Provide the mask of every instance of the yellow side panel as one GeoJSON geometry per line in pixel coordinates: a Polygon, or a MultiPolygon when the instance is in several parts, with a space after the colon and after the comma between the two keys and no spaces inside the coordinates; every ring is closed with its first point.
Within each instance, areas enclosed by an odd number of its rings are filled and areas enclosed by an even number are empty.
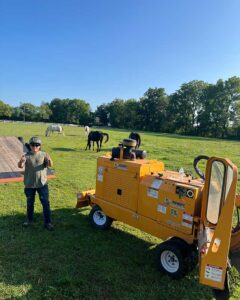
{"type": "MultiPolygon", "coordinates": [[[[116,159],[112,161],[109,156],[103,156],[98,158],[97,163],[98,167],[103,165],[105,169],[110,169],[108,168],[119,170],[124,170],[128,172],[136,173],[139,177],[141,177],[152,172],[162,172],[164,169],[164,164],[155,160],[149,160],[139,159],[131,161],[132,160],[124,160],[116,159]]],[[[98,169],[97,172],[98,174],[98,169]]]]}
{"type": "Polygon", "coordinates": [[[187,234],[191,235],[193,231],[193,220],[196,213],[196,205],[199,194],[202,188],[175,182],[170,180],[164,179],[164,176],[160,178],[156,177],[157,176],[145,175],[140,184],[139,191],[139,199],[138,212],[142,215],[158,221],[158,222],[174,228],[187,234]],[[176,192],[177,188],[182,188],[188,190],[192,192],[192,198],[186,196],[180,197],[176,192]]]}
{"type": "Polygon", "coordinates": [[[164,168],[164,164],[160,162],[148,160],[123,160],[117,159],[113,161],[109,157],[103,156],[105,157],[99,157],[98,160],[96,176],[96,196],[105,200],[112,202],[130,209],[131,210],[137,211],[137,204],[140,178],[146,174],[150,174],[152,172],[161,172],[164,168]]]}
{"type": "Polygon", "coordinates": [[[180,184],[170,181],[166,180],[161,186],[159,190],[160,196],[159,194],[159,199],[157,219],[160,222],[162,222],[174,227],[183,232],[187,234],[192,234],[193,230],[193,221],[195,209],[196,201],[198,194],[198,189],[191,186],[191,190],[193,191],[193,197],[189,198],[185,196],[181,197],[176,193],[176,188],[181,186],[180,184]]]}
{"type": "Polygon", "coordinates": [[[137,210],[138,183],[135,174],[129,172],[127,173],[123,171],[118,171],[113,169],[109,169],[104,175],[105,184],[104,188],[103,197],[104,199],[119,205],[135,211],[137,210]]]}
{"type": "Polygon", "coordinates": [[[178,232],[173,228],[167,227],[162,224],[160,224],[154,220],[140,215],[130,210],[125,208],[101,199],[92,196],[91,198],[92,202],[100,206],[104,213],[110,217],[116,220],[120,221],[136,228],[144,231],[154,236],[164,240],[168,238],[173,236],[177,236],[185,241],[190,244],[193,243],[193,236],[184,234],[185,233],[178,232]]]}
{"type": "Polygon", "coordinates": [[[156,194],[152,193],[152,197],[151,198],[148,194],[149,187],[151,187],[153,180],[154,182],[155,177],[149,175],[144,177],[139,186],[139,197],[138,210],[139,214],[144,215],[142,216],[148,217],[154,220],[158,219],[157,218],[158,194],[159,194],[157,190],[153,190],[156,194]]]}

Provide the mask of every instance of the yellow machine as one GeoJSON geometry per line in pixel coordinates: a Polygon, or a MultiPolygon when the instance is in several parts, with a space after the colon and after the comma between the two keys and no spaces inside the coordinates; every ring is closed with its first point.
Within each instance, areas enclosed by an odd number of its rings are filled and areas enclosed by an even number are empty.
{"type": "Polygon", "coordinates": [[[165,241],[158,246],[158,269],[174,278],[180,278],[186,274],[196,262],[197,256],[199,263],[199,277],[201,283],[221,290],[225,289],[228,264],[229,249],[238,249],[240,242],[239,223],[232,229],[232,220],[235,205],[239,207],[239,199],[236,200],[237,168],[230,160],[216,157],[209,158],[204,156],[197,157],[194,162],[194,167],[200,178],[194,178],[181,172],[165,171],[163,163],[155,160],[146,160],[144,151],[138,150],[133,150],[134,140],[126,139],[123,144],[112,150],[112,156],[102,156],[97,159],[96,189],[79,193],[76,207],[91,205],[90,219],[93,226],[100,229],[106,229],[110,227],[113,220],[118,220],[144,231],[165,241]],[[205,176],[198,168],[198,162],[206,158],[206,165],[205,176]]]}

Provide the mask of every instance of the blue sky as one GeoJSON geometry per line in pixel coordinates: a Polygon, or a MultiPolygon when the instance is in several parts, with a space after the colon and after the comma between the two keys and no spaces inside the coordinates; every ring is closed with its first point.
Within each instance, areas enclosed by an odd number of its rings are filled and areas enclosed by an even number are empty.
{"type": "Polygon", "coordinates": [[[169,95],[179,88],[182,83],[197,79],[213,83],[220,78],[225,79],[234,76],[240,76],[240,24],[239,20],[240,0],[203,0],[199,1],[189,0],[37,0],[0,0],[0,99],[12,106],[17,106],[22,102],[29,102],[39,106],[42,101],[49,102],[54,98],[78,98],[89,102],[93,110],[100,104],[110,102],[116,98],[129,99],[142,97],[149,87],[163,87],[169,95]]]}

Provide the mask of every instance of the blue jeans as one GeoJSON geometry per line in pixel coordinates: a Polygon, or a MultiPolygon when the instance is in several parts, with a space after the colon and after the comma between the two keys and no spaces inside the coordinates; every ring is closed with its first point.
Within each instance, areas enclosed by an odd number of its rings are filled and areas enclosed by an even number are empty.
{"type": "Polygon", "coordinates": [[[37,191],[41,202],[43,208],[44,220],[45,224],[47,224],[51,222],[51,215],[49,199],[49,193],[48,186],[47,184],[42,187],[38,188],[25,188],[24,191],[27,198],[27,217],[30,222],[33,221],[34,207],[35,197],[37,191]]]}

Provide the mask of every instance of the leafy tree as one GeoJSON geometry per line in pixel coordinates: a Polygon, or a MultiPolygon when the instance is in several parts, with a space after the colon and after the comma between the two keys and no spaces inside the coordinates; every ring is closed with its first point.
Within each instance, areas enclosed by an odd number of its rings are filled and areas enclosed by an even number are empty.
{"type": "Polygon", "coordinates": [[[10,118],[12,114],[12,107],[11,109],[10,105],[6,104],[1,100],[0,101],[0,119],[10,118]]]}
{"type": "Polygon", "coordinates": [[[205,96],[208,84],[202,81],[196,81],[196,80],[188,83],[184,83],[175,93],[170,96],[170,101],[168,109],[168,116],[169,114],[172,121],[172,126],[171,130],[178,133],[192,134],[197,132],[198,124],[198,116],[201,110],[202,104],[202,100],[205,96]]]}
{"type": "Polygon", "coordinates": [[[229,129],[235,124],[237,127],[239,112],[238,104],[240,95],[240,79],[233,77],[225,81],[219,79],[215,85],[209,85],[207,89],[207,95],[202,103],[201,110],[198,117],[200,134],[205,135],[216,137],[227,137],[229,129]]]}
{"type": "Polygon", "coordinates": [[[122,99],[116,99],[110,103],[109,106],[109,114],[110,112],[109,119],[110,123],[112,127],[123,128],[124,128],[124,100],[122,99]]]}
{"type": "Polygon", "coordinates": [[[129,129],[141,129],[141,125],[140,106],[140,102],[134,99],[128,99],[128,100],[124,102],[124,128],[129,129]]]}
{"type": "Polygon", "coordinates": [[[20,110],[20,119],[24,121],[37,121],[38,111],[37,107],[30,103],[22,103],[19,108],[20,110]]]}
{"type": "Polygon", "coordinates": [[[58,98],[54,98],[50,103],[50,105],[49,105],[52,112],[51,119],[52,122],[59,123],[66,123],[66,117],[67,107],[68,101],[66,100],[62,100],[58,98]]]}
{"type": "Polygon", "coordinates": [[[66,119],[68,123],[79,124],[85,125],[89,123],[90,119],[90,105],[83,100],[77,99],[72,99],[74,100],[69,100],[67,106],[67,115],[66,119]]]}
{"type": "Polygon", "coordinates": [[[90,117],[90,105],[86,102],[84,100],[76,99],[59,99],[57,98],[52,100],[50,104],[50,108],[52,111],[52,115],[51,119],[53,122],[60,123],[64,123],[83,124],[88,124],[91,118],[90,117]]]}
{"type": "Polygon", "coordinates": [[[231,113],[230,120],[230,126],[234,135],[239,136],[240,130],[240,78],[235,76],[228,79],[225,83],[228,96],[231,100],[230,115],[231,113]]]}
{"type": "Polygon", "coordinates": [[[211,130],[214,137],[226,137],[230,119],[231,118],[232,100],[229,96],[227,91],[225,82],[222,80],[218,80],[215,86],[215,94],[213,100],[214,105],[211,113],[212,122],[212,126],[211,130]]]}
{"type": "Polygon", "coordinates": [[[140,101],[141,129],[152,131],[160,131],[164,130],[165,126],[167,108],[168,104],[168,98],[163,88],[149,88],[142,98],[141,97],[140,101]]]}
{"type": "Polygon", "coordinates": [[[99,106],[98,106],[96,110],[94,115],[99,118],[101,126],[102,125],[107,126],[109,122],[109,106],[111,105],[107,104],[103,104],[99,106]]]}
{"type": "Polygon", "coordinates": [[[11,120],[22,120],[20,116],[21,115],[21,111],[19,107],[13,107],[12,110],[11,120]]]}
{"type": "Polygon", "coordinates": [[[42,103],[38,109],[38,120],[41,121],[49,121],[52,114],[52,112],[48,103],[46,103],[42,102],[42,103]]]}

